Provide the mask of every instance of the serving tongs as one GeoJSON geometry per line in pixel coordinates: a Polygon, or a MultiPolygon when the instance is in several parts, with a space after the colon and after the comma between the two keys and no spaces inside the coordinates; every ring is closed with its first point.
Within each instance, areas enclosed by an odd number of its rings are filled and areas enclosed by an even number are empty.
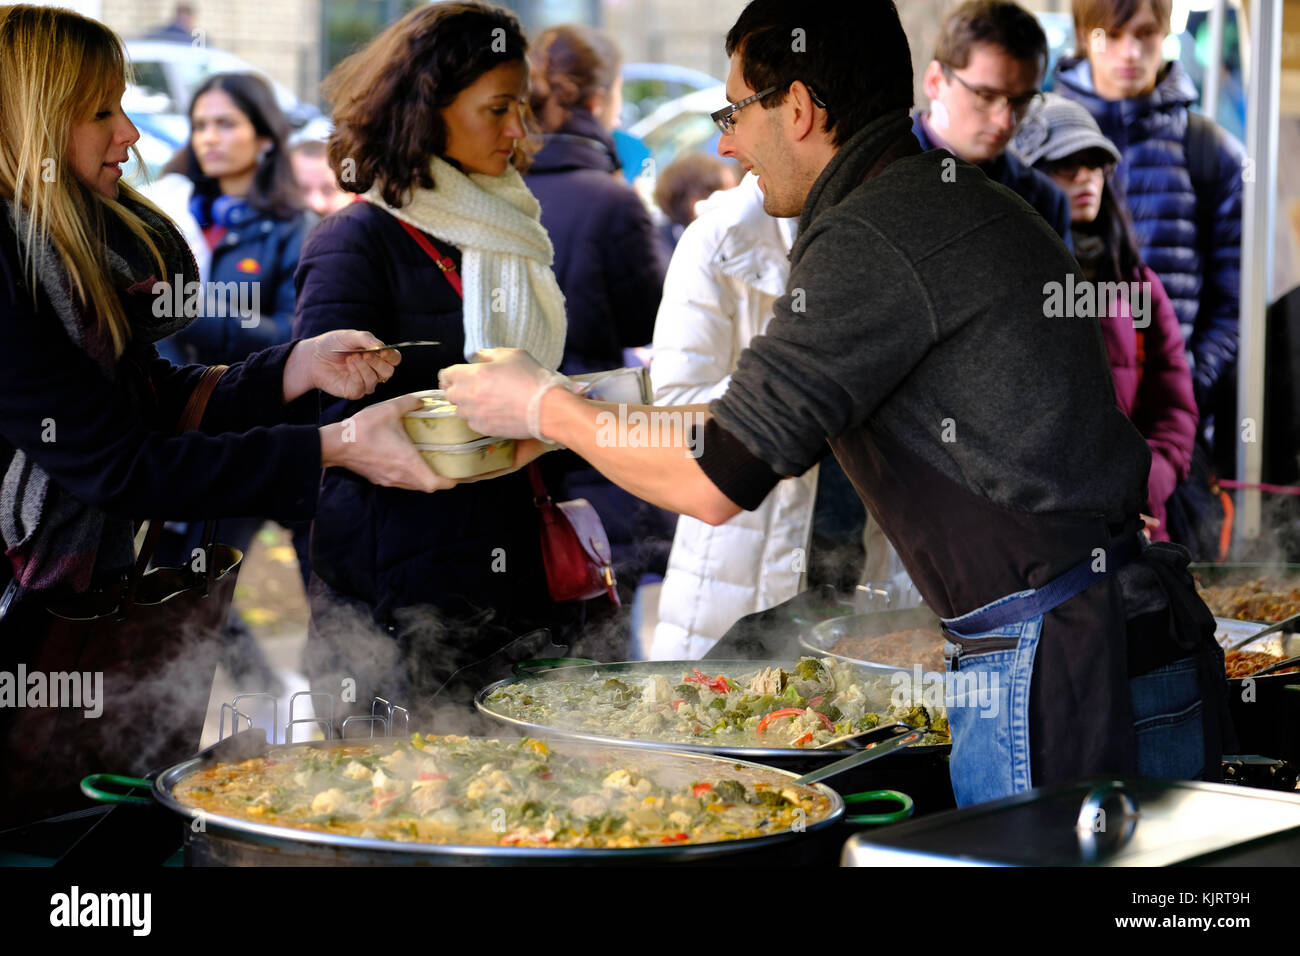
{"type": "Polygon", "coordinates": [[[859,739],[864,749],[843,759],[825,765],[796,779],[794,784],[807,785],[824,780],[908,746],[922,739],[929,727],[914,728],[902,722],[877,726],[867,731],[838,738],[819,748],[851,738],[859,739]]]}
{"type": "Polygon", "coordinates": [[[386,350],[403,348],[441,345],[441,342],[435,341],[419,340],[421,341],[411,341],[388,344],[373,347],[340,349],[330,350],[336,354],[358,354],[378,352],[386,350]]]}
{"type": "Polygon", "coordinates": [[[1260,669],[1245,676],[1251,678],[1262,677],[1300,664],[1300,656],[1293,656],[1269,664],[1260,669]]]}
{"type": "Polygon", "coordinates": [[[1261,629],[1225,648],[1225,653],[1238,650],[1255,641],[1259,638],[1274,633],[1296,629],[1294,625],[1300,622],[1300,614],[1296,614],[1261,629]]]}

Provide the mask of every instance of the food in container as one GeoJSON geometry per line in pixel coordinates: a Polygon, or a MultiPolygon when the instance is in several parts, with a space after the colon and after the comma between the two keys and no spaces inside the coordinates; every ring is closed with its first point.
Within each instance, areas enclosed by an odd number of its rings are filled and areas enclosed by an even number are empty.
{"type": "Polygon", "coordinates": [[[740,840],[789,831],[798,823],[812,826],[839,813],[839,800],[826,788],[795,785],[791,775],[748,764],[669,754],[660,757],[614,749],[557,751],[538,739],[497,740],[416,734],[406,741],[348,743],[328,749],[299,744],[236,763],[222,763],[190,774],[176,784],[172,795],[184,807],[196,809],[218,824],[224,818],[335,835],[410,843],[561,848],[628,848],[740,840]]]}
{"type": "Polygon", "coordinates": [[[649,664],[633,676],[624,664],[569,667],[491,686],[478,704],[488,714],[511,721],[585,735],[706,747],[804,749],[896,720],[914,726],[932,726],[923,744],[949,744],[947,721],[941,701],[926,699],[924,687],[915,689],[923,699],[914,701],[913,689],[884,673],[868,671],[835,659],[804,657],[793,665],[754,663],[740,667],[720,662],[702,662],[710,671],[671,662],[649,664]]]}
{"type": "Polygon", "coordinates": [[[446,478],[458,479],[472,477],[511,467],[515,456],[515,440],[488,437],[462,444],[435,444],[415,443],[416,448],[434,472],[446,478]]]}
{"type": "Polygon", "coordinates": [[[456,414],[456,405],[447,401],[441,389],[412,393],[421,398],[424,406],[419,410],[403,415],[403,425],[408,435],[415,444],[456,445],[468,443],[487,437],[471,428],[466,420],[456,414]]]}

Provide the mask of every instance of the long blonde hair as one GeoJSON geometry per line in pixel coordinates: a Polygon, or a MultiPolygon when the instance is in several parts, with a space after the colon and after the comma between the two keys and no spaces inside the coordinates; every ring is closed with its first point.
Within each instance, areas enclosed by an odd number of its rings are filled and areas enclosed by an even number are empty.
{"type": "Polygon", "coordinates": [[[79,307],[95,315],[112,340],[115,355],[120,356],[132,334],[128,318],[111,280],[107,262],[106,216],[114,216],[141,240],[152,255],[162,278],[166,278],[166,264],[144,221],[120,202],[123,197],[153,209],[136,191],[122,182],[118,201],[111,200],[81,185],[67,160],[72,125],[124,90],[129,68],[121,40],[105,25],[67,10],[26,5],[0,6],[0,195],[11,201],[25,226],[18,238],[20,251],[33,291],[36,287],[36,262],[47,241],[58,251],[79,307]]]}

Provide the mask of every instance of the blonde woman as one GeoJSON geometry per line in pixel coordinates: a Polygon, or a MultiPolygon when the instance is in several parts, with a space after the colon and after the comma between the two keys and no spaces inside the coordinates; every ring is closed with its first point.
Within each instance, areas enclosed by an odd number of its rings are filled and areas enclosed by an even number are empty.
{"type": "MultiPolygon", "coordinates": [[[[65,10],[21,5],[0,7],[0,538],[7,560],[0,563],[0,670],[12,672],[36,659],[49,625],[48,605],[116,581],[132,562],[136,521],[149,517],[204,519],[263,513],[290,520],[313,513],[320,467],[339,463],[375,482],[432,491],[434,480],[401,431],[400,415],[420,405],[408,397],[358,413],[354,435],[343,436],[342,425],[288,424],[307,420],[297,399],[316,389],[359,398],[395,372],[396,353],[339,357],[332,348],[379,344],[370,334],[350,330],[271,348],[229,368],[216,387],[199,431],[175,437],[176,422],[204,367],[176,367],[159,358],[154,343],[189,322],[173,284],[197,282],[193,258],[172,223],[120,179],[138,133],[120,107],[128,70],[120,39],[100,23],[65,10]]],[[[71,767],[39,759],[19,768],[9,747],[22,710],[3,708],[0,712],[0,761],[5,767],[0,816],[39,817],[78,795],[71,767]]],[[[120,697],[105,702],[104,724],[154,719],[120,697]]]]}

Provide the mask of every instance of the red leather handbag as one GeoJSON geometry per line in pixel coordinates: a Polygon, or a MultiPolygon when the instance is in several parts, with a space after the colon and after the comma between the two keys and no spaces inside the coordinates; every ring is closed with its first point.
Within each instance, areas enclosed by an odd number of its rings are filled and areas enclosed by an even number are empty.
{"type": "MultiPolygon", "coordinates": [[[[539,467],[534,463],[527,466],[535,502],[541,514],[541,548],[548,586],[552,599],[558,602],[591,599],[605,593],[616,606],[621,606],[612,563],[612,553],[603,524],[594,507],[585,498],[555,503],[546,488],[539,467]]],[[[463,298],[463,284],[452,260],[439,254],[427,237],[411,224],[399,219],[399,223],[438,267],[458,294],[463,298]]]]}
{"type": "Polygon", "coordinates": [[[621,606],[611,561],[612,553],[603,524],[594,507],[583,498],[556,503],[552,500],[545,486],[538,466],[534,463],[527,466],[535,502],[541,514],[541,544],[549,591],[555,601],[586,600],[606,594],[616,606],[621,606]]]}

